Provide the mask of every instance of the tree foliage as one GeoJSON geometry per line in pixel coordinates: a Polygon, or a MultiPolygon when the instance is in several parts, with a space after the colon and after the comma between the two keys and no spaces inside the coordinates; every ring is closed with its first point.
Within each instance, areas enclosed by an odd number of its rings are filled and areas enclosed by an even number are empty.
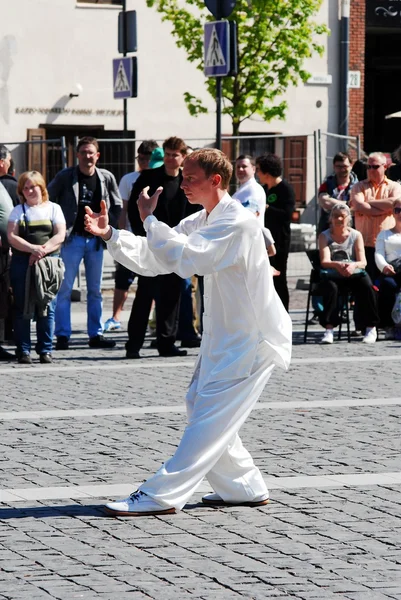
{"type": "MultiPolygon", "coordinates": [[[[265,121],[285,117],[287,103],[282,97],[288,86],[308,79],[310,75],[303,67],[305,60],[315,53],[321,55],[324,47],[317,42],[317,36],[330,33],[326,26],[316,23],[313,19],[321,5],[322,0],[237,0],[236,6],[229,19],[237,22],[238,34],[238,74],[233,77],[225,77],[222,82],[223,112],[231,117],[233,128],[233,134],[237,134],[242,121],[256,114],[261,115],[265,121]]],[[[155,7],[162,17],[162,21],[169,21],[172,26],[172,33],[178,47],[185,49],[189,61],[194,63],[199,70],[203,71],[203,28],[204,22],[216,20],[206,8],[203,0],[154,0],[146,0],[149,7],[155,7]]],[[[184,96],[190,115],[196,115],[209,112],[200,99],[194,96],[189,92],[185,92],[184,96]]],[[[211,95],[215,98],[215,78],[206,78],[206,86],[211,95]]]]}

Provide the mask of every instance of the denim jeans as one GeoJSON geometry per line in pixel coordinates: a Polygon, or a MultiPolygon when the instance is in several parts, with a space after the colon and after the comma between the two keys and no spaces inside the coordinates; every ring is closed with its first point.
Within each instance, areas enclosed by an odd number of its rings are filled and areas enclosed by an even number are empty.
{"type": "Polygon", "coordinates": [[[71,294],[81,261],[84,260],[87,289],[87,330],[90,338],[102,334],[103,328],[102,319],[102,300],[101,287],[103,263],[103,247],[99,239],[86,237],[74,234],[71,235],[62,247],[61,254],[65,267],[64,279],[58,294],[55,316],[56,320],[56,337],[63,336],[70,338],[71,334],[71,294]]]}
{"type": "Polygon", "coordinates": [[[191,278],[182,279],[181,290],[181,297],[179,317],[179,325],[177,339],[188,341],[197,337],[197,333],[194,327],[192,295],[192,282],[191,278]]]}
{"type": "MultiPolygon", "coordinates": [[[[30,353],[31,349],[31,320],[23,318],[25,295],[25,284],[26,274],[29,264],[29,254],[25,255],[12,255],[10,270],[10,280],[14,297],[14,336],[17,349],[17,353],[30,353]]],[[[40,317],[36,316],[36,322],[37,342],[35,348],[36,352],[39,354],[52,352],[52,342],[54,331],[54,317],[56,298],[48,306],[46,316],[40,317]]]]}

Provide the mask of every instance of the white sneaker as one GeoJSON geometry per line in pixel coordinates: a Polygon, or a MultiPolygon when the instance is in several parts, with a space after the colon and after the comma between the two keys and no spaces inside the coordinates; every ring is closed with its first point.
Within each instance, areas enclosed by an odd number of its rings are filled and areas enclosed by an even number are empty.
{"type": "Polygon", "coordinates": [[[331,329],[326,329],[320,342],[322,344],[332,344],[334,340],[333,334],[333,330],[331,329]]]}
{"type": "Polygon", "coordinates": [[[202,497],[202,502],[207,505],[212,506],[244,506],[255,507],[265,505],[269,502],[269,497],[268,493],[260,496],[255,497],[252,501],[241,501],[235,502],[225,501],[216,493],[210,493],[202,497]]]}
{"type": "Polygon", "coordinates": [[[366,332],[363,338],[362,342],[365,343],[371,344],[376,342],[377,338],[377,331],[375,327],[371,327],[373,328],[366,328],[366,332]]]}
{"type": "Polygon", "coordinates": [[[128,498],[106,504],[104,508],[106,512],[115,516],[140,516],[166,514],[171,514],[175,513],[175,508],[164,508],[158,503],[141,491],[135,491],[128,498]]]}

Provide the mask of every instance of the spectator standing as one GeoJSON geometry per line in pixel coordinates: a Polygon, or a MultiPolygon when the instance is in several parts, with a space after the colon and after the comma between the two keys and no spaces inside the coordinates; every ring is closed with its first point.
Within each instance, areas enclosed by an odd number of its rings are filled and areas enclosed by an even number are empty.
{"type": "Polygon", "coordinates": [[[254,158],[249,155],[242,154],[236,160],[235,174],[240,186],[232,197],[240,201],[242,205],[252,211],[258,219],[263,228],[264,220],[266,205],[266,194],[262,186],[256,181],[255,176],[256,169],[254,158]]]}
{"type": "Polygon", "coordinates": [[[8,148],[4,145],[0,145],[0,182],[1,182],[11,198],[14,206],[19,205],[19,200],[17,190],[17,181],[14,175],[8,173],[12,165],[12,159],[11,154],[8,148]]]}
{"type": "Polygon", "coordinates": [[[266,186],[266,198],[265,227],[269,229],[274,240],[276,251],[276,255],[270,258],[271,265],[280,273],[274,279],[275,288],[287,311],[289,307],[289,294],[287,280],[287,265],[290,246],[291,233],[290,226],[293,213],[295,209],[295,194],[292,187],[282,176],[282,161],[276,154],[266,154],[256,158],[256,172],[261,184],[266,186]]]}
{"type": "Polygon", "coordinates": [[[57,350],[68,350],[71,333],[71,294],[81,261],[84,260],[87,289],[87,328],[89,339],[89,346],[93,348],[113,348],[116,342],[103,338],[101,282],[103,265],[103,244],[84,229],[85,206],[89,206],[95,210],[99,210],[101,200],[105,200],[111,222],[117,226],[122,206],[122,202],[114,176],[109,171],[95,167],[100,157],[98,142],[95,138],[87,136],[80,139],[77,146],[78,165],[63,170],[58,173],[48,187],[50,199],[60,205],[66,218],[67,236],[61,250],[61,256],[65,265],[65,277],[58,295],[55,316],[56,322],[57,350]]]}
{"type": "Polygon", "coordinates": [[[333,157],[333,174],[329,175],[321,185],[318,194],[318,201],[321,208],[320,220],[318,226],[318,234],[329,228],[329,218],[332,207],[340,202],[348,205],[350,198],[350,192],[354,184],[358,182],[358,179],[352,171],[352,162],[350,157],[347,153],[339,152],[333,157]]]}
{"type": "Polygon", "coordinates": [[[375,264],[375,246],[377,237],[380,231],[393,228],[395,224],[393,213],[394,200],[401,199],[401,185],[388,179],[385,174],[387,163],[385,155],[379,151],[369,154],[367,165],[368,178],[354,185],[351,192],[350,206],[354,212],[355,228],[361,232],[363,238],[367,263],[366,270],[374,283],[381,275],[375,264]]]}
{"type": "Polygon", "coordinates": [[[204,209],[184,220],[173,229],[153,216],[161,188],[150,198],[145,189],[138,200],[139,212],[147,232],[147,238],[135,236],[125,231],[116,231],[109,227],[104,203],[100,216],[87,210],[86,225],[89,230],[108,241],[108,247],[113,256],[137,272],[153,276],[174,271],[184,278],[197,273],[205,278],[205,298],[204,331],[200,353],[186,398],[188,423],[173,457],[166,461],[157,472],[126,499],[107,504],[107,511],[114,515],[134,516],[169,513],[182,509],[205,476],[215,492],[202,497],[206,505],[239,505],[257,507],[268,503],[268,490],[261,474],[240,439],[238,432],[256,403],[276,364],[287,369],[291,352],[291,321],[273,288],[271,271],[267,260],[259,260],[266,250],[261,229],[253,215],[227,194],[232,171],[231,163],[223,153],[214,149],[202,149],[193,152],[184,163],[182,187],[191,204],[201,202],[204,209]]]}
{"type": "MultiPolygon", "coordinates": [[[[119,186],[119,191],[123,202],[123,206],[119,220],[119,228],[131,230],[127,214],[128,206],[128,202],[132,189],[133,185],[142,171],[150,168],[149,163],[151,159],[152,153],[158,146],[156,140],[145,140],[139,145],[137,158],[138,170],[128,173],[122,177],[119,186]]],[[[105,322],[104,329],[105,332],[121,329],[121,313],[128,296],[128,291],[136,276],[133,272],[127,269],[119,263],[116,263],[115,276],[115,286],[113,298],[113,315],[105,322]]]]}
{"type": "MultiPolygon", "coordinates": [[[[141,275],[138,279],[138,286],[132,309],[130,320],[128,327],[127,358],[140,358],[139,352],[143,345],[150,311],[153,299],[156,298],[156,322],[157,348],[160,356],[186,356],[187,350],[177,348],[175,344],[177,334],[182,280],[176,273],[170,273],[154,278],[141,275]]],[[[187,215],[192,212],[184,192],[181,188],[182,178],[181,167],[187,154],[187,146],[181,138],[175,137],[170,137],[163,142],[164,157],[162,166],[143,172],[134,184],[128,206],[128,214],[133,234],[145,237],[145,233],[137,205],[137,201],[142,190],[149,186],[152,195],[159,186],[163,188],[155,213],[158,219],[171,227],[175,226],[187,215]]]]}
{"type": "MultiPolygon", "coordinates": [[[[46,256],[53,257],[59,254],[59,249],[65,237],[66,229],[65,219],[61,209],[58,205],[49,201],[44,178],[36,170],[22,173],[18,181],[18,193],[22,202],[14,208],[9,216],[8,229],[8,240],[12,250],[10,277],[14,298],[14,332],[17,351],[18,363],[29,365],[32,361],[30,354],[31,350],[31,321],[27,307],[34,276],[33,267],[38,262],[46,261],[46,256]]],[[[53,298],[43,311],[39,311],[37,305],[35,310],[37,339],[36,350],[40,357],[40,363],[52,363],[52,344],[54,329],[54,312],[56,302],[53,298]]],[[[49,296],[55,296],[62,276],[60,261],[54,263],[48,262],[44,271],[43,281],[39,283],[49,296]]]]}

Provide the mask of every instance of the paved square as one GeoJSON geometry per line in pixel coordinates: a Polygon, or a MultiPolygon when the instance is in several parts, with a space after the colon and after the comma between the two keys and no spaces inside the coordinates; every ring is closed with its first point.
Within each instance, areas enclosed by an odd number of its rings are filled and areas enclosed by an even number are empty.
{"type": "Polygon", "coordinates": [[[323,347],[316,344],[318,330],[312,327],[308,345],[301,344],[302,313],[294,313],[295,339],[293,365],[288,373],[276,370],[258,405],[241,431],[242,438],[269,481],[272,502],[263,508],[207,508],[200,503],[202,494],[209,489],[206,481],[183,511],[175,515],[129,519],[105,517],[100,507],[107,500],[132,491],[173,452],[185,424],[184,395],[196,354],[192,350],[186,359],[160,359],[153,350],[145,349],[143,361],[125,360],[126,331],[108,334],[118,341],[115,350],[89,350],[84,332],[84,305],[74,305],[75,331],[71,351],[55,352],[55,364],[26,366],[0,363],[1,398],[0,409],[1,484],[0,499],[0,600],[68,599],[231,599],[368,600],[401,599],[401,406],[400,343],[381,341],[369,348],[356,340],[323,347]]]}

